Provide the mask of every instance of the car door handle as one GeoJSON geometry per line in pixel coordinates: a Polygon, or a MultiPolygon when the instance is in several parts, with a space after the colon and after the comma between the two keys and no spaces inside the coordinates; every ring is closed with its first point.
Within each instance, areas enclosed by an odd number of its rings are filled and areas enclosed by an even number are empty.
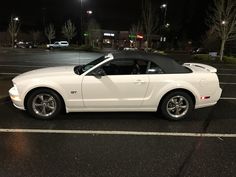
{"type": "Polygon", "coordinates": [[[134,83],[138,85],[145,84],[146,82],[142,80],[136,80],[134,83]]]}

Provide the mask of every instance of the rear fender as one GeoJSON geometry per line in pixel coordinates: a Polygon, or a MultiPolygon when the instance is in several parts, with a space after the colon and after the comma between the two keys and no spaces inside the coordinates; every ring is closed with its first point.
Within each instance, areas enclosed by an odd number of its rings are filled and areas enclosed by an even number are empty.
{"type": "Polygon", "coordinates": [[[178,84],[176,83],[173,84],[173,83],[167,85],[160,90],[156,97],[157,97],[157,107],[158,107],[160,103],[162,98],[167,94],[175,90],[183,90],[183,91],[185,90],[192,93],[195,98],[195,103],[196,105],[199,101],[200,95],[198,91],[190,84],[186,82],[179,82],[178,84]]]}

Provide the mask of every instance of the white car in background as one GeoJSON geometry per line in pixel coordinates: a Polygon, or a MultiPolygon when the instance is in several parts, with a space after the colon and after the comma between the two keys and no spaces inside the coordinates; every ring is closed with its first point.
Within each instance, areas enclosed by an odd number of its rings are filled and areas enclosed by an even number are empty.
{"type": "Polygon", "coordinates": [[[187,63],[183,65],[176,63],[173,59],[157,54],[150,54],[139,52],[121,52],[119,53],[109,54],[82,66],[74,66],[54,67],[35,70],[19,75],[13,79],[13,86],[9,91],[9,93],[14,105],[18,108],[26,111],[33,116],[40,119],[50,119],[54,118],[64,109],[67,113],[72,112],[113,112],[124,111],[152,112],[161,111],[165,118],[173,120],[178,120],[189,117],[193,109],[201,108],[215,105],[220,98],[222,90],[221,90],[215,68],[207,65],[195,63],[187,63]]]}
{"type": "Polygon", "coordinates": [[[70,44],[66,41],[57,41],[52,44],[47,44],[47,48],[50,49],[59,48],[68,47],[69,45],[70,44]]]}

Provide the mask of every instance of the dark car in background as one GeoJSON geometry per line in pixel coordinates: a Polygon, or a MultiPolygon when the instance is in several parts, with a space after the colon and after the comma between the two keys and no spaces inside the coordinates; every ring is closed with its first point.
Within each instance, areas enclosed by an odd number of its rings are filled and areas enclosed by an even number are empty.
{"type": "Polygon", "coordinates": [[[25,41],[20,41],[16,43],[15,43],[14,47],[17,48],[37,48],[38,46],[38,45],[32,42],[27,42],[29,41],[23,42],[25,41]]]}
{"type": "Polygon", "coordinates": [[[196,48],[192,50],[192,54],[208,54],[209,52],[209,50],[205,48],[196,48]]]}

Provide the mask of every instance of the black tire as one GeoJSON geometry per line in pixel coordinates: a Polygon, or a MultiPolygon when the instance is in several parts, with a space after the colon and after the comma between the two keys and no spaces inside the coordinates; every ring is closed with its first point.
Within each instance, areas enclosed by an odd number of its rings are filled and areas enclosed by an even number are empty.
{"type": "Polygon", "coordinates": [[[54,118],[61,112],[62,108],[62,102],[59,95],[55,92],[49,89],[40,89],[36,90],[31,93],[26,101],[26,108],[27,112],[35,118],[43,120],[49,120],[54,118]]]}
{"type": "Polygon", "coordinates": [[[194,105],[193,101],[191,97],[188,93],[181,91],[174,91],[176,92],[172,92],[164,97],[164,98],[161,105],[161,111],[163,115],[166,119],[172,120],[176,120],[175,121],[184,119],[190,116],[191,112],[193,111],[194,105]]]}

